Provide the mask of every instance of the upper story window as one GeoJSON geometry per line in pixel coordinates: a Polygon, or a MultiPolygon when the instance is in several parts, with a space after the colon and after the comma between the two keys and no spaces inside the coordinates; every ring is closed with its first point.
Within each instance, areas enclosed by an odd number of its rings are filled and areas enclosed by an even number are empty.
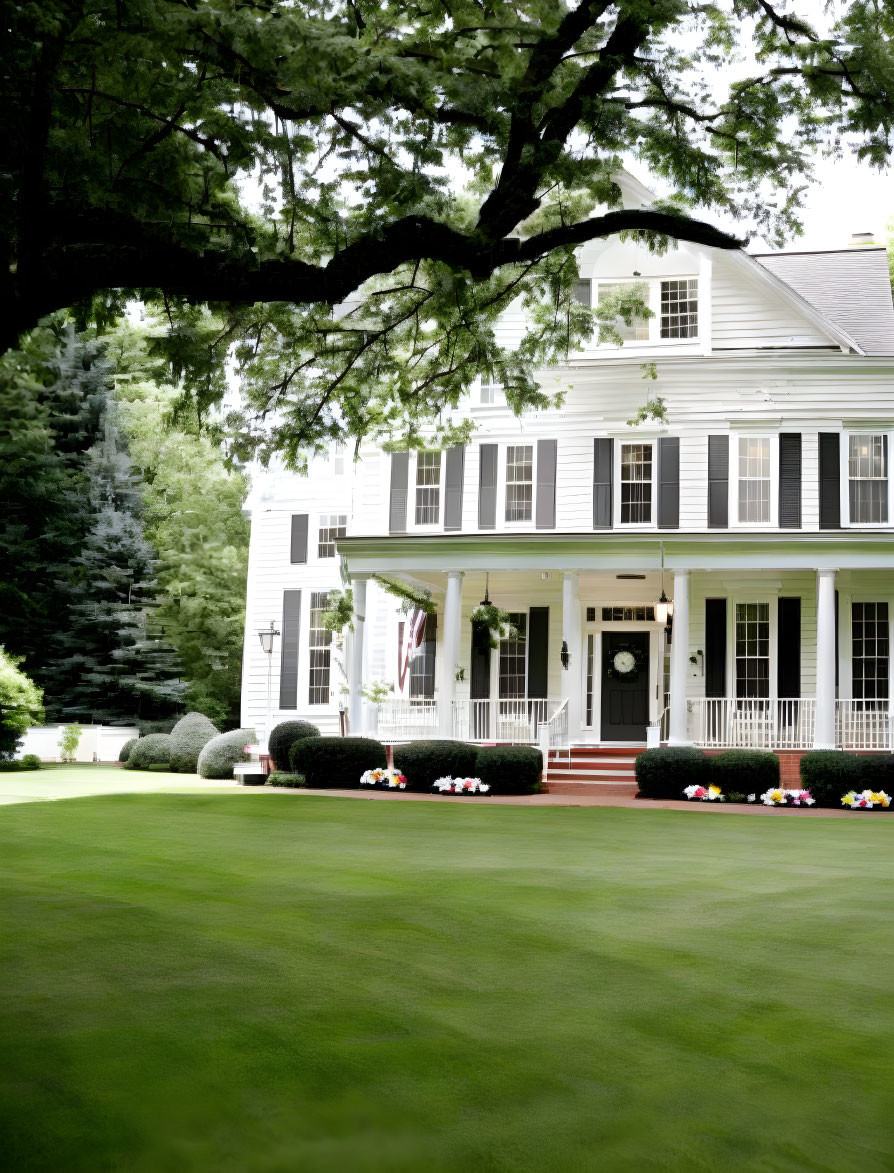
{"type": "Polygon", "coordinates": [[[503,385],[482,377],[480,385],[480,403],[486,405],[493,405],[499,403],[503,385]]]}
{"type": "MultiPolygon", "coordinates": [[[[629,326],[622,318],[618,317],[613,323],[613,327],[624,341],[648,342],[650,336],[649,319],[633,317],[629,326]]],[[[598,300],[601,305],[607,298],[623,292],[629,283],[615,282],[600,282],[598,289],[598,300]]]]}
{"type": "Polygon", "coordinates": [[[506,472],[505,520],[508,522],[531,521],[533,508],[533,445],[511,445],[507,447],[506,472]]]}
{"type": "Polygon", "coordinates": [[[334,474],[340,476],[344,474],[345,468],[345,446],[343,442],[339,441],[335,443],[333,453],[333,470],[334,474]]]}
{"type": "Polygon", "coordinates": [[[417,525],[437,524],[439,520],[441,466],[441,452],[421,452],[417,453],[416,469],[415,521],[417,525]]]}
{"type": "Polygon", "coordinates": [[[769,524],[771,516],[771,443],[769,437],[738,437],[738,521],[743,524],[769,524]]]}
{"type": "Polygon", "coordinates": [[[318,542],[318,558],[331,558],[336,556],[336,541],[346,536],[346,527],[347,519],[346,515],[320,515],[320,522],[318,542]]]}
{"type": "Polygon", "coordinates": [[[888,522],[888,452],[887,435],[853,435],[849,437],[848,460],[849,502],[850,524],[878,524],[888,522]]]}
{"type": "Polygon", "coordinates": [[[581,304],[590,307],[592,304],[592,281],[589,279],[577,279],[572,290],[574,299],[581,304]]]}
{"type": "Polygon", "coordinates": [[[695,338],[698,334],[698,281],[694,278],[662,280],[660,284],[661,292],[660,335],[662,339],[678,339],[695,338]]]}
{"type": "Polygon", "coordinates": [[[647,443],[621,443],[620,464],[620,520],[622,524],[649,524],[652,519],[652,486],[653,476],[652,445],[647,443]]]}

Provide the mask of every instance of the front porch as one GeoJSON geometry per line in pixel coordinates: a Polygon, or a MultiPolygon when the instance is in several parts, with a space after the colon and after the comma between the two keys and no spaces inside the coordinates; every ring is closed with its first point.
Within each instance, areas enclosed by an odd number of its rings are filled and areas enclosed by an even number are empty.
{"type": "Polygon", "coordinates": [[[462,535],[432,538],[343,539],[339,546],[355,591],[355,628],[350,655],[350,729],[372,733],[389,742],[440,737],[566,747],[694,745],[707,749],[754,748],[801,752],[816,748],[894,752],[894,729],[887,677],[894,605],[892,543],[864,535],[677,535],[665,537],[620,533],[589,535],[462,535]],[[361,703],[362,689],[370,670],[366,638],[368,602],[377,633],[385,630],[381,614],[376,615],[377,575],[430,591],[437,612],[425,648],[425,671],[401,683],[396,695],[376,708],[361,703]],[[494,649],[476,640],[470,619],[482,600],[493,602],[510,615],[520,637],[500,639],[494,649]],[[665,591],[672,603],[669,620],[658,602],[665,591]]]}

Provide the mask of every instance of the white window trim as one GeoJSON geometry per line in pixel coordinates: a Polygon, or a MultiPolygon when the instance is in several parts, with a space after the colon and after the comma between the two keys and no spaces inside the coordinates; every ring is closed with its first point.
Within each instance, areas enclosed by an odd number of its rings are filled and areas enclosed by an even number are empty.
{"type": "Polygon", "coordinates": [[[536,513],[537,466],[538,446],[537,441],[532,439],[520,439],[500,444],[498,455],[497,514],[497,532],[501,530],[508,532],[535,530],[536,513]],[[508,447],[528,446],[532,448],[532,504],[530,521],[506,521],[508,447]]]}
{"type": "Polygon", "coordinates": [[[705,341],[705,330],[710,328],[710,316],[705,314],[703,302],[706,296],[710,296],[710,287],[701,271],[661,274],[656,276],[591,278],[591,307],[595,308],[598,304],[600,285],[645,284],[648,290],[646,302],[653,315],[648,321],[649,329],[649,341],[625,341],[622,348],[611,342],[599,343],[595,334],[593,343],[598,349],[627,353],[650,347],[695,349],[705,341]],[[661,338],[661,285],[664,281],[693,280],[697,281],[698,330],[695,336],[688,338],[661,338]]]}
{"type": "MultiPolygon", "coordinates": [[[[419,451],[412,451],[408,465],[407,531],[421,533],[435,533],[443,531],[443,522],[445,499],[445,482],[446,461],[444,451],[440,451],[440,472],[438,506],[438,521],[428,523],[416,523],[416,506],[417,474],[419,451]]],[[[436,451],[434,448],[425,451],[436,451]]]]}
{"type": "Polygon", "coordinates": [[[728,516],[730,520],[730,529],[751,530],[779,529],[779,444],[778,433],[754,432],[739,432],[731,429],[730,434],[728,516]],[[741,439],[769,440],[770,458],[770,488],[769,519],[766,523],[741,521],[739,517],[739,443],[741,439]]]}
{"type": "Polygon", "coordinates": [[[616,438],[614,444],[613,475],[613,517],[614,527],[626,530],[637,530],[648,531],[657,529],[658,488],[657,445],[655,438],[647,436],[637,437],[626,436],[616,438]],[[651,505],[651,518],[649,522],[621,522],[621,464],[622,448],[623,444],[638,444],[650,447],[652,452],[651,505]]]}
{"type": "Polygon", "coordinates": [[[495,393],[493,402],[483,402],[482,397],[483,378],[479,377],[474,384],[473,404],[476,411],[491,412],[506,409],[506,399],[503,385],[498,383],[492,384],[495,393]]]}
{"type": "MultiPolygon", "coordinates": [[[[332,555],[321,556],[319,552],[320,540],[320,535],[323,528],[330,529],[339,527],[328,525],[324,528],[321,523],[322,517],[345,517],[345,537],[350,532],[351,511],[346,507],[341,507],[325,514],[321,511],[310,517],[315,517],[317,524],[314,533],[313,544],[314,560],[322,564],[337,564],[339,557],[337,547],[332,555]]],[[[309,529],[309,545],[310,543],[310,527],[309,529]]]]}
{"type": "Polygon", "coordinates": [[[849,528],[873,530],[886,530],[894,527],[894,476],[892,476],[892,459],[894,455],[894,431],[870,427],[862,428],[851,428],[846,431],[842,431],[839,446],[840,470],[840,512],[842,528],[849,528]],[[850,437],[855,436],[887,436],[888,521],[884,522],[852,522],[850,515],[849,468],[849,459],[850,437]]]}

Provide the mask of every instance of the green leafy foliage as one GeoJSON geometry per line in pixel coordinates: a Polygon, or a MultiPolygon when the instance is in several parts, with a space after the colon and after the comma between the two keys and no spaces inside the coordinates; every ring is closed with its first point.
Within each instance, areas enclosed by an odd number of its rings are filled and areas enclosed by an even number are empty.
{"type": "Polygon", "coordinates": [[[244,747],[255,743],[256,735],[254,729],[242,728],[218,735],[206,743],[199,754],[197,771],[201,777],[208,779],[233,779],[233,765],[250,760],[244,747]]]}
{"type": "Polygon", "coordinates": [[[62,760],[68,762],[74,761],[80,742],[82,734],[82,729],[81,725],[75,722],[64,727],[60,738],[58,744],[61,754],[62,760]]]}
{"type": "Polygon", "coordinates": [[[128,761],[130,754],[140,738],[133,738],[126,741],[120,749],[119,753],[118,762],[125,763],[128,761]]]}
{"type": "Polygon", "coordinates": [[[204,746],[213,738],[219,735],[219,730],[204,714],[193,712],[185,715],[174,726],[171,732],[171,744],[170,767],[172,772],[196,773],[199,755],[204,746]]]}
{"type": "Polygon", "coordinates": [[[720,787],[725,796],[732,790],[740,792],[761,794],[767,790],[780,787],[780,765],[778,756],[770,751],[735,749],[708,758],[708,772],[711,782],[720,787]]]}
{"type": "Polygon", "coordinates": [[[300,774],[296,774],[285,771],[274,770],[267,777],[266,784],[271,786],[289,788],[304,788],[307,784],[304,776],[300,774]]]}
{"type": "Polygon", "coordinates": [[[320,623],[322,627],[337,634],[342,633],[346,626],[353,630],[353,591],[348,587],[344,592],[336,589],[329,592],[326,607],[320,615],[320,623]]]}
{"type": "Polygon", "coordinates": [[[276,725],[271,732],[268,741],[269,752],[277,771],[288,771],[290,766],[289,753],[292,745],[297,741],[307,738],[320,736],[320,729],[312,723],[300,720],[282,722],[276,725]]]}
{"type": "Polygon", "coordinates": [[[492,649],[498,649],[501,640],[517,640],[519,636],[518,629],[510,622],[510,613],[491,603],[482,603],[471,614],[470,619],[475,635],[476,641],[486,639],[492,649]]]}
{"type": "Polygon", "coordinates": [[[674,237],[726,248],[737,242],[691,216],[696,207],[730,218],[776,242],[794,231],[814,151],[850,149],[881,165],[891,148],[894,14],[873,0],[845,0],[817,31],[806,12],[760,0],[723,0],[707,5],[635,2],[571,5],[535,0],[483,5],[320,4],[97,0],[89,6],[45,0],[7,6],[4,55],[9,76],[29,81],[7,87],[5,181],[0,212],[5,254],[17,261],[3,270],[6,344],[48,312],[75,305],[80,316],[108,324],[133,290],[154,301],[168,327],[158,346],[203,411],[226,394],[225,362],[234,358],[247,400],[230,421],[238,451],[280,452],[295,466],[333,438],[372,437],[413,446],[428,423],[445,445],[468,436],[469,423],[451,414],[475,375],[494,376],[517,412],[550,402],[532,374],[626,315],[615,306],[592,310],[574,302],[575,245],[621,232],[659,251],[674,237]],[[653,207],[623,207],[617,166],[633,154],[670,193],[653,207]],[[528,329],[511,349],[500,346],[495,328],[500,312],[517,299],[528,312],[528,329]],[[752,71],[728,67],[743,47],[755,58],[752,71]]]}
{"type": "Polygon", "coordinates": [[[466,742],[445,740],[411,742],[395,747],[393,753],[394,766],[408,778],[408,789],[416,791],[428,791],[435,780],[440,777],[465,777],[474,776],[478,751],[477,747],[466,742]]]}
{"type": "Polygon", "coordinates": [[[29,726],[42,723],[44,716],[41,691],[19,666],[22,659],[9,655],[0,645],[0,760],[12,758],[23,734],[29,726]]]}
{"type": "Polygon", "coordinates": [[[501,746],[497,747],[485,747],[478,750],[475,765],[475,775],[485,784],[489,786],[491,794],[524,794],[535,793],[540,790],[542,774],[542,754],[539,749],[528,746],[501,746]]]}
{"type": "Polygon", "coordinates": [[[359,788],[361,775],[367,770],[386,766],[387,758],[384,746],[376,740],[362,737],[320,737],[301,740],[294,743],[290,751],[291,771],[304,775],[309,788],[359,788]]]}
{"type": "Polygon", "coordinates": [[[818,805],[836,808],[841,807],[841,798],[851,789],[864,790],[863,771],[865,758],[838,750],[815,750],[804,754],[800,762],[800,775],[802,784],[810,793],[818,805]]]}
{"type": "Polygon", "coordinates": [[[711,779],[711,762],[700,749],[689,747],[660,747],[646,750],[635,758],[635,773],[639,791],[644,797],[656,799],[681,799],[683,790],[690,785],[708,785],[711,779]]]}
{"type": "Polygon", "coordinates": [[[139,739],[132,748],[124,767],[130,769],[148,769],[153,766],[161,765],[168,768],[171,757],[171,735],[164,733],[153,733],[139,739]]]}

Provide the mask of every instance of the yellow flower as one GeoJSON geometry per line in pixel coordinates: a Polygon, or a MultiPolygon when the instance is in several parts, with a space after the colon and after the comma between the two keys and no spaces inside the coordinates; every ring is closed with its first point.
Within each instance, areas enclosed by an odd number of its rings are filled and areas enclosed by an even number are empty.
{"type": "Polygon", "coordinates": [[[721,792],[720,786],[712,785],[708,788],[711,793],[719,795],[721,792]]]}
{"type": "Polygon", "coordinates": [[[854,791],[849,792],[849,793],[842,797],[842,803],[845,805],[851,806],[854,801],[856,796],[854,791]]]}

